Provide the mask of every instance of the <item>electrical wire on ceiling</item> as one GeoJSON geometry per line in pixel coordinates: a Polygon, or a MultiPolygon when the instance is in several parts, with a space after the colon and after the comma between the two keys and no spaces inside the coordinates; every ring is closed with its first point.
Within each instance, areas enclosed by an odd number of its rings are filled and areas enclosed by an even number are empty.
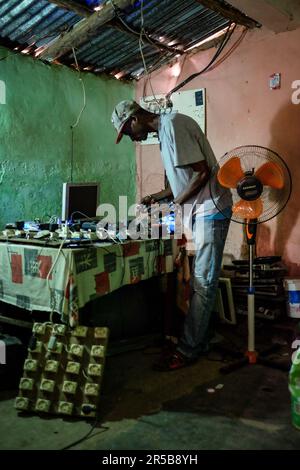
{"type": "MultiPolygon", "coordinates": [[[[150,75],[146,62],[145,56],[143,52],[144,38],[149,43],[156,47],[160,52],[160,57],[156,60],[160,61],[162,56],[165,53],[166,47],[162,47],[158,42],[152,40],[147,33],[144,27],[144,17],[143,12],[144,4],[144,0],[140,0],[140,31],[135,30],[125,22],[119,13],[118,9],[115,4],[113,0],[110,0],[114,10],[117,19],[123,24],[126,29],[139,38],[138,41],[140,54],[142,59],[144,71],[145,73],[144,77],[147,77],[147,80],[149,80],[150,87],[155,101],[161,110],[161,104],[158,99],[157,99],[151,82],[150,75]]],[[[155,60],[154,64],[157,62],[155,60]]],[[[176,52],[176,50],[173,51],[176,52]]]]}
{"type": "Polygon", "coordinates": [[[147,67],[145,59],[143,52],[143,35],[145,30],[144,29],[144,22],[143,9],[144,5],[143,4],[143,0],[141,0],[141,7],[140,11],[141,17],[141,25],[139,41],[139,46],[140,52],[142,59],[145,72],[149,79],[150,88],[153,95],[154,100],[157,104],[160,112],[161,109],[161,104],[157,98],[154,91],[147,67]]]}
{"type": "Polygon", "coordinates": [[[244,28],[241,34],[234,44],[231,47],[220,59],[216,61],[219,56],[229,41],[237,25],[235,24],[228,36],[228,33],[232,25],[230,25],[226,32],[224,37],[217,51],[214,56],[206,67],[198,72],[191,75],[182,82],[167,93],[166,98],[170,99],[171,95],[177,91],[195,78],[204,73],[213,70],[223,63],[235,50],[239,46],[246,35],[249,29],[244,28]]]}
{"type": "MultiPolygon", "coordinates": [[[[170,52],[176,53],[183,54],[183,51],[180,49],[176,49],[176,48],[163,45],[154,39],[153,40],[144,28],[143,32],[143,36],[147,41],[148,42],[159,50],[164,51],[168,50],[170,52]]],[[[110,0],[111,3],[115,13],[116,17],[128,31],[137,36],[140,36],[140,31],[138,31],[132,28],[122,17],[120,13],[122,13],[122,10],[115,5],[113,0],[110,0]]]]}
{"type": "Polygon", "coordinates": [[[236,27],[236,23],[232,29],[232,23],[230,23],[224,36],[216,52],[208,64],[200,71],[193,74],[188,77],[167,93],[166,97],[169,98],[175,92],[187,84],[195,78],[202,74],[209,69],[210,66],[213,65],[216,60],[219,56],[230,39],[236,27]]]}
{"type": "MultiPolygon", "coordinates": [[[[172,109],[171,95],[180,89],[191,81],[195,78],[206,72],[213,70],[224,62],[234,51],[239,46],[246,35],[248,30],[247,28],[244,28],[240,36],[227,52],[221,57],[220,56],[223,51],[230,40],[237,26],[235,23],[230,23],[220,43],[216,52],[212,58],[206,66],[201,70],[191,75],[177,85],[165,95],[166,103],[170,102],[169,105],[172,109]]],[[[153,95],[159,106],[160,111],[161,109],[161,103],[159,103],[155,96],[152,85],[149,73],[144,63],[145,73],[144,77],[143,98],[145,95],[147,82],[149,81],[150,87],[153,95]]],[[[186,60],[187,55],[186,53],[185,58],[186,60]]],[[[141,49],[141,55],[143,54],[141,49]]]]}
{"type": "Polygon", "coordinates": [[[240,36],[237,40],[231,47],[224,56],[223,56],[214,64],[210,67],[208,71],[212,71],[213,70],[223,63],[234,51],[241,43],[242,41],[245,37],[248,31],[247,27],[246,29],[245,27],[240,36]]]}
{"type": "MultiPolygon", "coordinates": [[[[144,99],[146,95],[146,89],[148,81],[150,82],[151,80],[151,76],[152,70],[151,72],[147,72],[149,73],[145,75],[144,76],[143,93],[142,95],[144,99]]],[[[160,62],[161,58],[162,58],[162,54],[161,53],[157,60],[152,63],[152,67],[153,67],[160,62]]],[[[163,54],[164,56],[164,53],[163,54]]]]}
{"type": "MultiPolygon", "coordinates": [[[[172,106],[171,95],[177,91],[188,83],[195,78],[207,71],[209,71],[221,64],[236,48],[240,44],[246,33],[248,29],[244,30],[242,34],[236,42],[224,56],[218,61],[217,60],[220,55],[228,43],[234,32],[236,28],[237,24],[230,23],[220,43],[216,52],[213,57],[208,64],[200,72],[196,72],[180,83],[174,87],[171,91],[167,93],[165,97],[166,105],[171,112],[173,105],[172,106]]],[[[146,73],[143,91],[143,98],[145,95],[145,89],[148,78],[147,68],[146,73]]],[[[155,96],[151,82],[149,75],[149,81],[151,88],[153,96],[155,96]]],[[[161,105],[159,102],[159,109],[161,112],[161,105]]],[[[184,60],[186,60],[187,55],[186,53],[184,60]]]]}

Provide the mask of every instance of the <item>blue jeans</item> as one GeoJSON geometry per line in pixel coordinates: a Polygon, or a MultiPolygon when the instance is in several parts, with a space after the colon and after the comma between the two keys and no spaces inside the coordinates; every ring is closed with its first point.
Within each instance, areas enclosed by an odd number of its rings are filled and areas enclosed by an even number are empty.
{"type": "Polygon", "coordinates": [[[223,252],[230,221],[226,219],[224,220],[197,218],[193,226],[193,240],[196,248],[192,273],[190,306],[184,324],[184,331],[177,348],[181,353],[190,358],[196,358],[200,353],[208,350],[210,318],[214,307],[222,261],[223,252]],[[198,233],[198,237],[196,237],[196,229],[198,233]]]}

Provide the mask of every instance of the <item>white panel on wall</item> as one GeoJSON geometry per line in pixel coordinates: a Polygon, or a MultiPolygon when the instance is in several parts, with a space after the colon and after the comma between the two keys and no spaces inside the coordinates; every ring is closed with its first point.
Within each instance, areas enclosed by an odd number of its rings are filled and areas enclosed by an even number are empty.
{"type": "MultiPolygon", "coordinates": [[[[193,90],[189,90],[175,93],[171,97],[173,105],[173,108],[168,108],[166,104],[165,95],[148,96],[140,99],[140,104],[142,107],[152,112],[161,114],[176,111],[191,117],[199,124],[203,132],[206,132],[205,96],[205,89],[197,89],[193,90]]],[[[144,144],[157,144],[159,143],[156,132],[148,135],[148,139],[140,143],[144,144]]]]}

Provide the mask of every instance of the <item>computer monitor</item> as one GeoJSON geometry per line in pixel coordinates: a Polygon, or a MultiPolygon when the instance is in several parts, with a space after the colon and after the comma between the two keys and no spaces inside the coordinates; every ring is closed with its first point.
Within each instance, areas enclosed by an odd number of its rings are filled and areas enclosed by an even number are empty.
{"type": "Polygon", "coordinates": [[[62,220],[68,221],[72,218],[73,219],[95,218],[97,209],[99,202],[98,198],[99,196],[99,183],[93,182],[85,182],[81,183],[63,183],[62,206],[62,220]]]}

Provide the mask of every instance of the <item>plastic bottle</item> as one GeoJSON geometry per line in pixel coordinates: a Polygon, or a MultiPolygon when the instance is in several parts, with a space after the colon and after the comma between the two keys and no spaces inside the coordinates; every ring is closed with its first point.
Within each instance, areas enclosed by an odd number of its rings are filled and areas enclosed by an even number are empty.
{"type": "Polygon", "coordinates": [[[293,354],[292,364],[289,375],[289,390],[291,394],[291,405],[292,423],[296,428],[300,430],[300,348],[293,354]]]}

